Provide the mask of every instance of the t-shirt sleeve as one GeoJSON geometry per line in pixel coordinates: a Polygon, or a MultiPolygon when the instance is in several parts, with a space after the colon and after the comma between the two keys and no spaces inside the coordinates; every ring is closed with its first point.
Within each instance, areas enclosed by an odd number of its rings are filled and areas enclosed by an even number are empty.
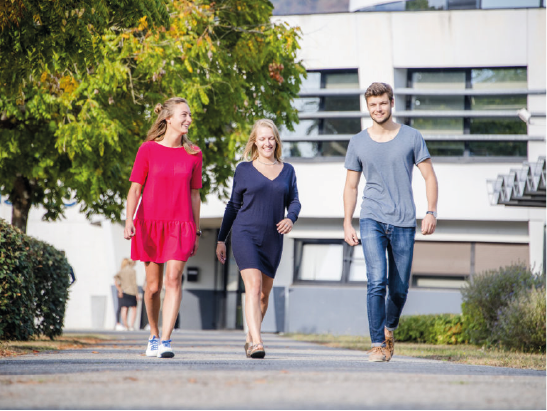
{"type": "Polygon", "coordinates": [[[363,170],[361,161],[359,158],[355,148],[355,141],[353,137],[349,143],[345,159],[345,169],[361,172],[363,170]]]}
{"type": "Polygon", "coordinates": [[[202,171],[203,155],[201,151],[195,155],[197,158],[196,164],[194,166],[190,185],[191,189],[198,189],[202,188],[202,171]]]}
{"type": "Polygon", "coordinates": [[[417,165],[427,159],[431,157],[426,145],[426,143],[423,137],[419,131],[416,131],[414,145],[414,156],[415,164],[417,165]]]}
{"type": "Polygon", "coordinates": [[[149,155],[147,145],[143,144],[138,150],[129,181],[144,185],[147,178],[149,167],[149,155]]]}

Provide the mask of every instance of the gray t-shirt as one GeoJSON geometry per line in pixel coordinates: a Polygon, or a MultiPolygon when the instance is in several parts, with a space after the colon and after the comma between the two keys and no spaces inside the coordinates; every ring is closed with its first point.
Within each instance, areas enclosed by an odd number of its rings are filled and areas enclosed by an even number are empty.
{"type": "Polygon", "coordinates": [[[366,185],[364,189],[360,218],[370,218],[383,223],[401,227],[416,227],[416,210],[413,197],[412,184],[412,178],[413,166],[431,157],[424,140],[419,131],[403,124],[395,138],[387,142],[381,143],[374,141],[365,129],[351,138],[345,160],[345,169],[362,172],[366,180],[366,185]]]}

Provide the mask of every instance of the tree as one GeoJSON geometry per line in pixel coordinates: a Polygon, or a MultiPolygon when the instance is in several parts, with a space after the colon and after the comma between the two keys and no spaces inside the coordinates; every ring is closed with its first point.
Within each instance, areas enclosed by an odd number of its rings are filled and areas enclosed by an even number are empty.
{"type": "Polygon", "coordinates": [[[194,120],[189,136],[204,152],[204,197],[209,191],[225,195],[227,179],[232,175],[236,154],[255,119],[267,117],[291,129],[298,116],[290,103],[297,95],[305,69],[295,60],[298,47],[298,29],[271,22],[272,6],[268,1],[230,0],[220,2],[172,0],[168,4],[171,25],[153,29],[144,15],[136,28],[109,30],[97,42],[96,63],[69,71],[55,53],[53,63],[38,76],[26,82],[23,88],[24,100],[18,100],[1,89],[0,106],[0,193],[7,194],[13,205],[12,224],[24,229],[30,206],[40,204],[46,208],[45,220],[55,220],[63,214],[63,200],[78,201],[86,215],[101,214],[114,221],[119,221],[129,184],[128,179],[136,152],[154,118],[153,109],[155,104],[173,96],[185,97],[189,101],[194,120]]]}
{"type": "Polygon", "coordinates": [[[161,0],[59,0],[51,1],[29,0],[5,0],[0,3],[0,83],[16,92],[33,76],[40,76],[45,69],[73,69],[75,65],[84,69],[88,64],[97,62],[98,44],[101,40],[100,34],[106,29],[135,27],[143,16],[155,24],[168,25],[169,17],[165,3],[161,0]]]}

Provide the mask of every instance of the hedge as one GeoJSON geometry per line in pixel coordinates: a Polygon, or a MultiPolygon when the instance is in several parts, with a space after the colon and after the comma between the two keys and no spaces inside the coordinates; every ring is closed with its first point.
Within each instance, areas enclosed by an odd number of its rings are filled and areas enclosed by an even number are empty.
{"type": "Polygon", "coordinates": [[[473,282],[468,282],[461,290],[463,300],[462,313],[468,318],[468,326],[467,333],[472,343],[480,344],[493,342],[492,336],[497,323],[500,311],[509,304],[511,300],[521,293],[532,289],[541,277],[536,276],[523,264],[518,264],[487,271],[474,276],[473,282]]]}
{"type": "Polygon", "coordinates": [[[34,314],[35,282],[30,254],[30,245],[27,237],[18,230],[7,224],[4,220],[0,219],[0,339],[7,339],[26,340],[34,334],[34,314]]]}
{"type": "Polygon", "coordinates": [[[463,302],[461,315],[447,314],[402,316],[395,334],[396,340],[403,342],[413,342],[435,344],[450,344],[469,343],[527,352],[546,352],[546,288],[545,274],[535,274],[523,264],[516,264],[480,273],[473,278],[473,282],[467,283],[461,290],[463,302]]]}
{"type": "Polygon", "coordinates": [[[450,314],[439,314],[435,315],[422,315],[402,316],[394,335],[397,341],[406,342],[413,342],[435,344],[458,344],[467,342],[464,330],[464,320],[462,315],[450,314]]]}
{"type": "Polygon", "coordinates": [[[35,335],[44,335],[51,338],[61,334],[68,295],[70,266],[63,253],[47,243],[35,239],[26,235],[19,230],[10,225],[4,220],[0,219],[0,339],[26,340],[35,335]]]}

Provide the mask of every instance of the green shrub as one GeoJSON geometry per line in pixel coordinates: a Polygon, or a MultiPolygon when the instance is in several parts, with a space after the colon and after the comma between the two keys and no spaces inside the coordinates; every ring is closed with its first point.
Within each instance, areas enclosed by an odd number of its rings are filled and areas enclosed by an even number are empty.
{"type": "Polygon", "coordinates": [[[27,236],[19,230],[0,219],[0,339],[28,340],[32,335],[45,335],[51,338],[62,333],[63,322],[68,292],[70,267],[63,253],[50,245],[27,236]]]}
{"type": "Polygon", "coordinates": [[[62,334],[64,316],[68,294],[70,267],[63,253],[47,243],[30,238],[31,255],[34,265],[35,289],[35,324],[37,334],[44,335],[51,338],[62,334]]]}
{"type": "Polygon", "coordinates": [[[19,230],[6,223],[4,220],[0,219],[0,339],[6,339],[27,340],[34,334],[34,309],[35,287],[31,259],[29,255],[29,245],[28,238],[19,230]]]}
{"type": "Polygon", "coordinates": [[[461,315],[447,314],[439,314],[437,315],[424,315],[402,316],[400,320],[399,325],[395,332],[395,337],[397,341],[406,342],[413,342],[435,344],[456,344],[466,342],[464,333],[463,318],[461,315]]]}
{"type": "Polygon", "coordinates": [[[494,339],[503,347],[520,351],[531,352],[545,352],[546,348],[546,290],[545,286],[539,286],[534,288],[527,292],[520,293],[517,297],[512,299],[507,306],[500,310],[498,320],[494,332],[494,339]]]}
{"type": "Polygon", "coordinates": [[[523,264],[516,264],[495,270],[491,270],[474,276],[472,282],[466,284],[461,290],[463,299],[462,310],[465,320],[465,333],[470,342],[477,344],[495,344],[494,330],[498,321],[498,315],[508,304],[522,292],[530,290],[544,282],[541,276],[536,276],[523,264]]]}

